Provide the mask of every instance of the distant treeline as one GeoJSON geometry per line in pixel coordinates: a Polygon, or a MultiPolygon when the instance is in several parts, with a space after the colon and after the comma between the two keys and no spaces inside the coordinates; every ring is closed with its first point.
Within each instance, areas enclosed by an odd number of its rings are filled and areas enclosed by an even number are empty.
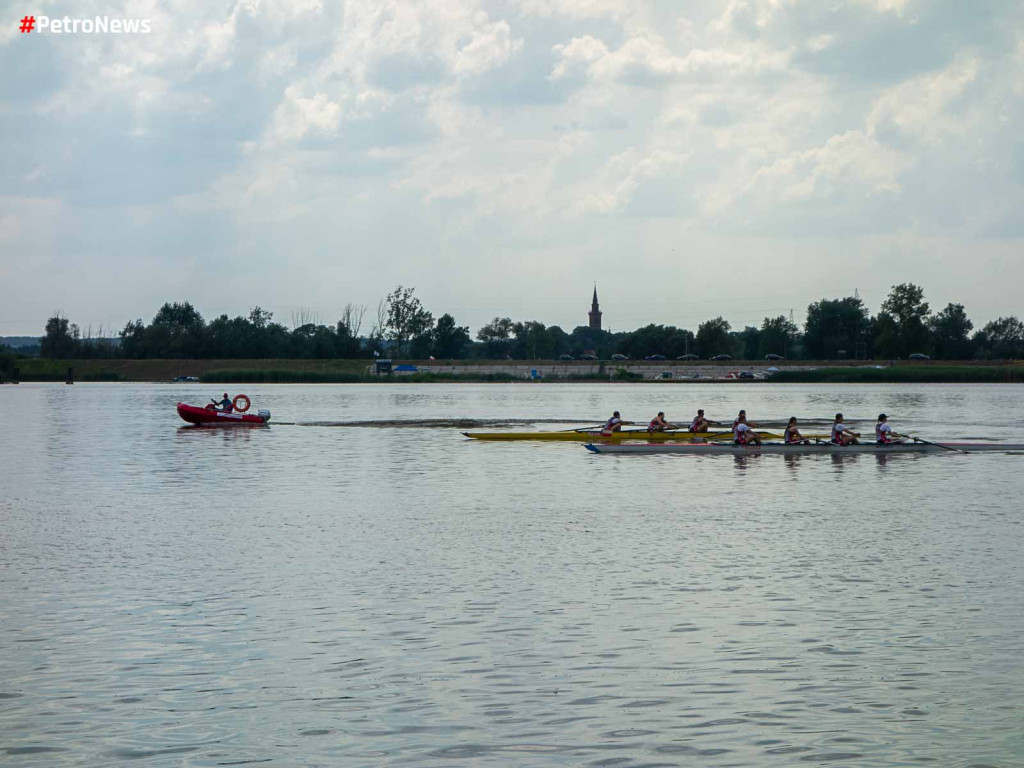
{"type": "Polygon", "coordinates": [[[377,355],[418,359],[552,359],[562,355],[608,357],[617,353],[636,359],[658,354],[673,359],[692,354],[704,359],[722,355],[751,360],[776,355],[789,359],[901,359],[916,353],[949,360],[1024,358],[1024,324],[1016,317],[999,318],[976,331],[962,304],[951,303],[933,314],[920,287],[910,283],[895,285],[875,316],[858,296],[819,300],[808,306],[802,329],[784,316],[766,317],[760,325],[736,330],[722,316],[707,320],[694,331],[654,323],[630,332],[612,333],[579,326],[571,332],[536,321],[518,321],[497,317],[478,331],[474,342],[467,327],[459,326],[451,314],[443,314],[435,321],[410,288],[399,287],[380,302],[369,334],[360,335],[366,306],[347,305],[335,325],[324,325],[311,318],[300,318],[289,327],[273,321],[273,315],[257,306],[246,317],[221,315],[208,323],[189,302],[164,304],[148,325],[140,319],[129,322],[119,334],[119,344],[103,338],[92,339],[59,313],[47,322],[39,353],[48,358],[268,359],[273,358],[314,359],[359,358],[377,355]]]}
{"type": "Polygon", "coordinates": [[[17,366],[17,358],[13,350],[3,345],[0,345],[0,384],[12,380],[14,371],[17,366]]]}

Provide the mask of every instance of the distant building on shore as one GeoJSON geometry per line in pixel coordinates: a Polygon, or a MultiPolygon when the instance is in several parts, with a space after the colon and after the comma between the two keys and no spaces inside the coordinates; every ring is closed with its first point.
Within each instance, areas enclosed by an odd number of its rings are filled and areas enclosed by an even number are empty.
{"type": "Polygon", "coordinates": [[[592,302],[592,308],[588,314],[589,320],[589,327],[594,330],[601,330],[602,326],[601,317],[602,319],[602,313],[599,308],[598,298],[595,283],[592,302]]]}

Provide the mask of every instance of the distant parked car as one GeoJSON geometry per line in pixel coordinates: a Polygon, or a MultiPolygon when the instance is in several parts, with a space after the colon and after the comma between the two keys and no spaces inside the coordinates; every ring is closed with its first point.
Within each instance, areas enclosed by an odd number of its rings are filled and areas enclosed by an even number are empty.
{"type": "Polygon", "coordinates": [[[768,353],[770,354],[765,355],[765,360],[774,361],[780,361],[786,359],[781,355],[776,354],[772,353],[768,353]]]}
{"type": "Polygon", "coordinates": [[[560,361],[572,361],[574,360],[573,356],[572,356],[568,354],[561,354],[563,355],[559,355],[557,359],[560,361]]]}
{"type": "Polygon", "coordinates": [[[752,379],[756,378],[753,372],[749,371],[741,371],[737,373],[737,378],[744,379],[752,379]]]}
{"type": "Polygon", "coordinates": [[[922,353],[913,353],[909,355],[909,359],[914,360],[931,360],[930,356],[922,353]]]}
{"type": "Polygon", "coordinates": [[[646,357],[645,356],[645,360],[650,361],[661,361],[666,360],[666,356],[659,354],[654,354],[646,357]]]}
{"type": "Polygon", "coordinates": [[[612,361],[624,361],[630,358],[624,354],[616,353],[611,356],[612,361]]]}
{"type": "Polygon", "coordinates": [[[596,361],[600,359],[596,355],[588,354],[584,354],[579,357],[579,360],[596,361]]]}
{"type": "Polygon", "coordinates": [[[731,355],[725,354],[720,354],[711,358],[712,361],[730,361],[733,359],[731,355]]]}
{"type": "Polygon", "coordinates": [[[699,356],[690,352],[689,354],[679,356],[675,359],[680,360],[698,360],[699,356]]]}

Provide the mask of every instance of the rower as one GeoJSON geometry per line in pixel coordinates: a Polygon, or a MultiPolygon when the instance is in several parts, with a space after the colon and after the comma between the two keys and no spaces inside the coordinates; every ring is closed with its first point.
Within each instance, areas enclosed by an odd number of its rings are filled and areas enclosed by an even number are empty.
{"type": "Polygon", "coordinates": [[[808,444],[811,442],[808,439],[804,438],[797,427],[797,417],[791,417],[784,432],[784,440],[785,444],[808,444]]]}
{"type": "Polygon", "coordinates": [[[734,444],[739,445],[746,445],[750,444],[761,445],[761,438],[751,427],[747,422],[746,418],[745,411],[741,411],[733,427],[734,440],[734,444]]]}
{"type": "Polygon", "coordinates": [[[602,435],[606,436],[615,433],[620,432],[623,423],[619,411],[614,411],[612,417],[608,419],[602,430],[602,435]]]}
{"type": "Polygon", "coordinates": [[[741,409],[738,415],[736,420],[734,420],[732,428],[735,433],[735,431],[737,426],[742,422],[748,424],[748,427],[755,427],[759,425],[746,421],[746,411],[741,409]]]}
{"type": "Polygon", "coordinates": [[[229,398],[228,393],[224,393],[222,401],[218,401],[211,399],[215,406],[219,406],[219,410],[226,413],[231,413],[233,410],[233,401],[229,398]]]}
{"type": "Polygon", "coordinates": [[[698,409],[696,417],[691,422],[689,429],[690,432],[696,434],[708,432],[712,422],[705,417],[703,409],[698,409]]]}
{"type": "Polygon", "coordinates": [[[676,429],[675,425],[671,424],[665,420],[665,416],[664,412],[658,412],[657,416],[650,421],[647,430],[649,433],[662,432],[672,429],[676,429]]]}
{"type": "Polygon", "coordinates": [[[859,440],[860,434],[852,431],[845,427],[843,413],[836,413],[835,420],[831,428],[831,442],[837,445],[844,446],[854,444],[859,444],[859,440]]]}
{"type": "Polygon", "coordinates": [[[883,413],[878,416],[878,421],[875,426],[875,435],[877,444],[882,445],[893,443],[897,435],[893,431],[887,420],[887,415],[883,413]]]}

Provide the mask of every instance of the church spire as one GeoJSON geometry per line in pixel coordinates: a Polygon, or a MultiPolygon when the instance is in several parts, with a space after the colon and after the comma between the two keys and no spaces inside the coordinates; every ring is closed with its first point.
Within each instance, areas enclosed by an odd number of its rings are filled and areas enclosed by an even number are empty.
{"type": "Polygon", "coordinates": [[[588,314],[589,320],[589,328],[596,330],[601,330],[601,322],[602,312],[600,311],[596,289],[596,283],[595,281],[591,310],[588,314]]]}

